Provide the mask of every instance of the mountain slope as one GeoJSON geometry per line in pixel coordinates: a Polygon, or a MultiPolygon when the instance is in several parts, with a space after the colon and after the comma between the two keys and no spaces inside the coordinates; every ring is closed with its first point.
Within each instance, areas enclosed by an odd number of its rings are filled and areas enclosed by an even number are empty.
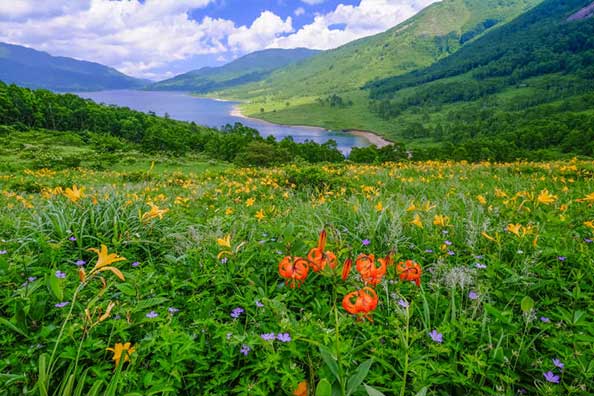
{"type": "Polygon", "coordinates": [[[52,56],[46,53],[22,46],[0,43],[0,81],[11,84],[17,84],[24,87],[49,89],[57,91],[86,91],[93,90],[138,88],[146,85],[147,81],[130,77],[112,68],[97,63],[77,60],[72,58],[52,56]]]}
{"type": "Polygon", "coordinates": [[[271,49],[254,52],[220,67],[206,67],[177,76],[152,85],[147,89],[156,90],[181,90],[202,93],[229,88],[239,85],[262,80],[269,76],[271,72],[282,67],[299,62],[320,52],[319,51],[302,48],[295,49],[271,49]]]}
{"type": "Polygon", "coordinates": [[[543,150],[542,155],[551,155],[556,151],[575,152],[590,156],[594,155],[594,18],[569,18],[578,11],[592,4],[592,0],[547,0],[540,5],[509,23],[483,36],[452,55],[426,68],[368,84],[372,111],[385,121],[397,126],[391,133],[392,138],[416,139],[443,144],[447,151],[460,150],[460,158],[469,156],[473,159],[495,158],[501,160],[508,158],[526,157],[530,151],[543,150]]]}
{"type": "Polygon", "coordinates": [[[461,46],[476,36],[518,15],[541,1],[539,0],[445,0],[428,7],[414,17],[383,33],[355,41],[333,50],[326,51],[299,64],[284,68],[275,72],[267,79],[261,82],[225,91],[222,95],[240,98],[250,98],[271,95],[281,98],[289,98],[332,94],[357,89],[370,80],[400,74],[426,66],[454,52],[461,46]]]}

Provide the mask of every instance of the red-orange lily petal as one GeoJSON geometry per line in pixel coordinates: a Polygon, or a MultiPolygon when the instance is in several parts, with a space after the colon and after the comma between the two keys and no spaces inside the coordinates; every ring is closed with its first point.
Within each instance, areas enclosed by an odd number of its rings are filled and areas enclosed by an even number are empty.
{"type": "Polygon", "coordinates": [[[332,269],[336,268],[337,263],[337,259],[334,253],[324,251],[326,244],[327,235],[325,230],[321,231],[317,247],[310,250],[308,254],[308,259],[311,265],[311,269],[315,272],[318,272],[322,270],[328,265],[332,269]]]}
{"type": "Polygon", "coordinates": [[[357,271],[361,274],[362,279],[365,284],[369,284],[374,286],[380,283],[382,279],[386,272],[387,265],[390,261],[390,255],[384,259],[379,259],[380,266],[376,268],[375,260],[375,256],[372,254],[367,255],[365,254],[360,254],[356,260],[356,267],[357,271]]]}
{"type": "Polygon", "coordinates": [[[359,318],[363,317],[372,321],[370,314],[376,309],[378,302],[378,297],[376,292],[371,287],[364,287],[364,288],[347,294],[343,299],[342,304],[344,309],[348,312],[354,315],[359,315],[359,318]]]}
{"type": "Polygon", "coordinates": [[[295,286],[300,287],[307,277],[309,269],[309,265],[308,261],[300,257],[285,256],[279,264],[279,273],[281,277],[285,278],[285,282],[289,287],[294,288],[295,286]]]}
{"type": "Polygon", "coordinates": [[[411,260],[406,260],[406,262],[400,262],[397,266],[397,270],[399,274],[400,279],[408,281],[414,281],[417,286],[420,286],[420,281],[422,273],[422,270],[419,264],[411,260]]]}
{"type": "Polygon", "coordinates": [[[351,270],[352,265],[352,261],[349,257],[345,262],[343,266],[342,275],[342,280],[345,281],[346,281],[351,270]]]}

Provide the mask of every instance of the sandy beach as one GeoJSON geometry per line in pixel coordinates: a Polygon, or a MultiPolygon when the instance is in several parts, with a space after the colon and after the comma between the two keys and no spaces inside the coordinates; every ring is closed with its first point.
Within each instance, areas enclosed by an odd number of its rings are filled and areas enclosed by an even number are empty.
{"type": "MultiPolygon", "coordinates": [[[[392,144],[393,143],[380,136],[374,133],[369,131],[359,130],[344,130],[344,132],[367,139],[371,144],[376,146],[379,148],[392,144]]],[[[247,119],[252,119],[262,121],[262,120],[252,118],[248,117],[242,113],[239,105],[235,105],[230,113],[230,115],[235,117],[247,119]]],[[[323,129],[319,127],[313,127],[309,126],[310,128],[323,129]]],[[[306,126],[298,126],[301,127],[308,127],[306,126]]]]}

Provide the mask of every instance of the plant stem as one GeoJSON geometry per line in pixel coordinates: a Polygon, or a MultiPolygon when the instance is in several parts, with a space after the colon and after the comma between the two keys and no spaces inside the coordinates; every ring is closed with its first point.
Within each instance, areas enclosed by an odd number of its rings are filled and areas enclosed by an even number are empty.
{"type": "Polygon", "coordinates": [[[336,296],[337,298],[335,280],[333,280],[333,304],[335,320],[335,348],[337,359],[337,363],[340,377],[339,380],[341,396],[346,396],[345,379],[341,358],[340,347],[340,332],[339,325],[338,308],[336,302],[336,296]]]}
{"type": "Polygon", "coordinates": [[[403,381],[401,389],[400,396],[404,396],[406,388],[408,371],[409,365],[409,340],[410,336],[409,329],[410,316],[409,314],[410,306],[406,308],[406,324],[405,341],[404,345],[405,349],[405,359],[404,366],[403,381]]]}

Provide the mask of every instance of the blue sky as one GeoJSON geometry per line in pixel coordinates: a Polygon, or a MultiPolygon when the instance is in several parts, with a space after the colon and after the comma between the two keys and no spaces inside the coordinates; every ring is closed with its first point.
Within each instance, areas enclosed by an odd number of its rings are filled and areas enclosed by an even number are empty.
{"type": "Polygon", "coordinates": [[[0,0],[0,41],[27,46],[52,54],[99,62],[136,77],[158,80],[205,66],[221,65],[248,53],[268,48],[289,48],[304,47],[325,50],[335,48],[350,41],[384,31],[407,19],[437,0],[75,0],[0,0]]]}

